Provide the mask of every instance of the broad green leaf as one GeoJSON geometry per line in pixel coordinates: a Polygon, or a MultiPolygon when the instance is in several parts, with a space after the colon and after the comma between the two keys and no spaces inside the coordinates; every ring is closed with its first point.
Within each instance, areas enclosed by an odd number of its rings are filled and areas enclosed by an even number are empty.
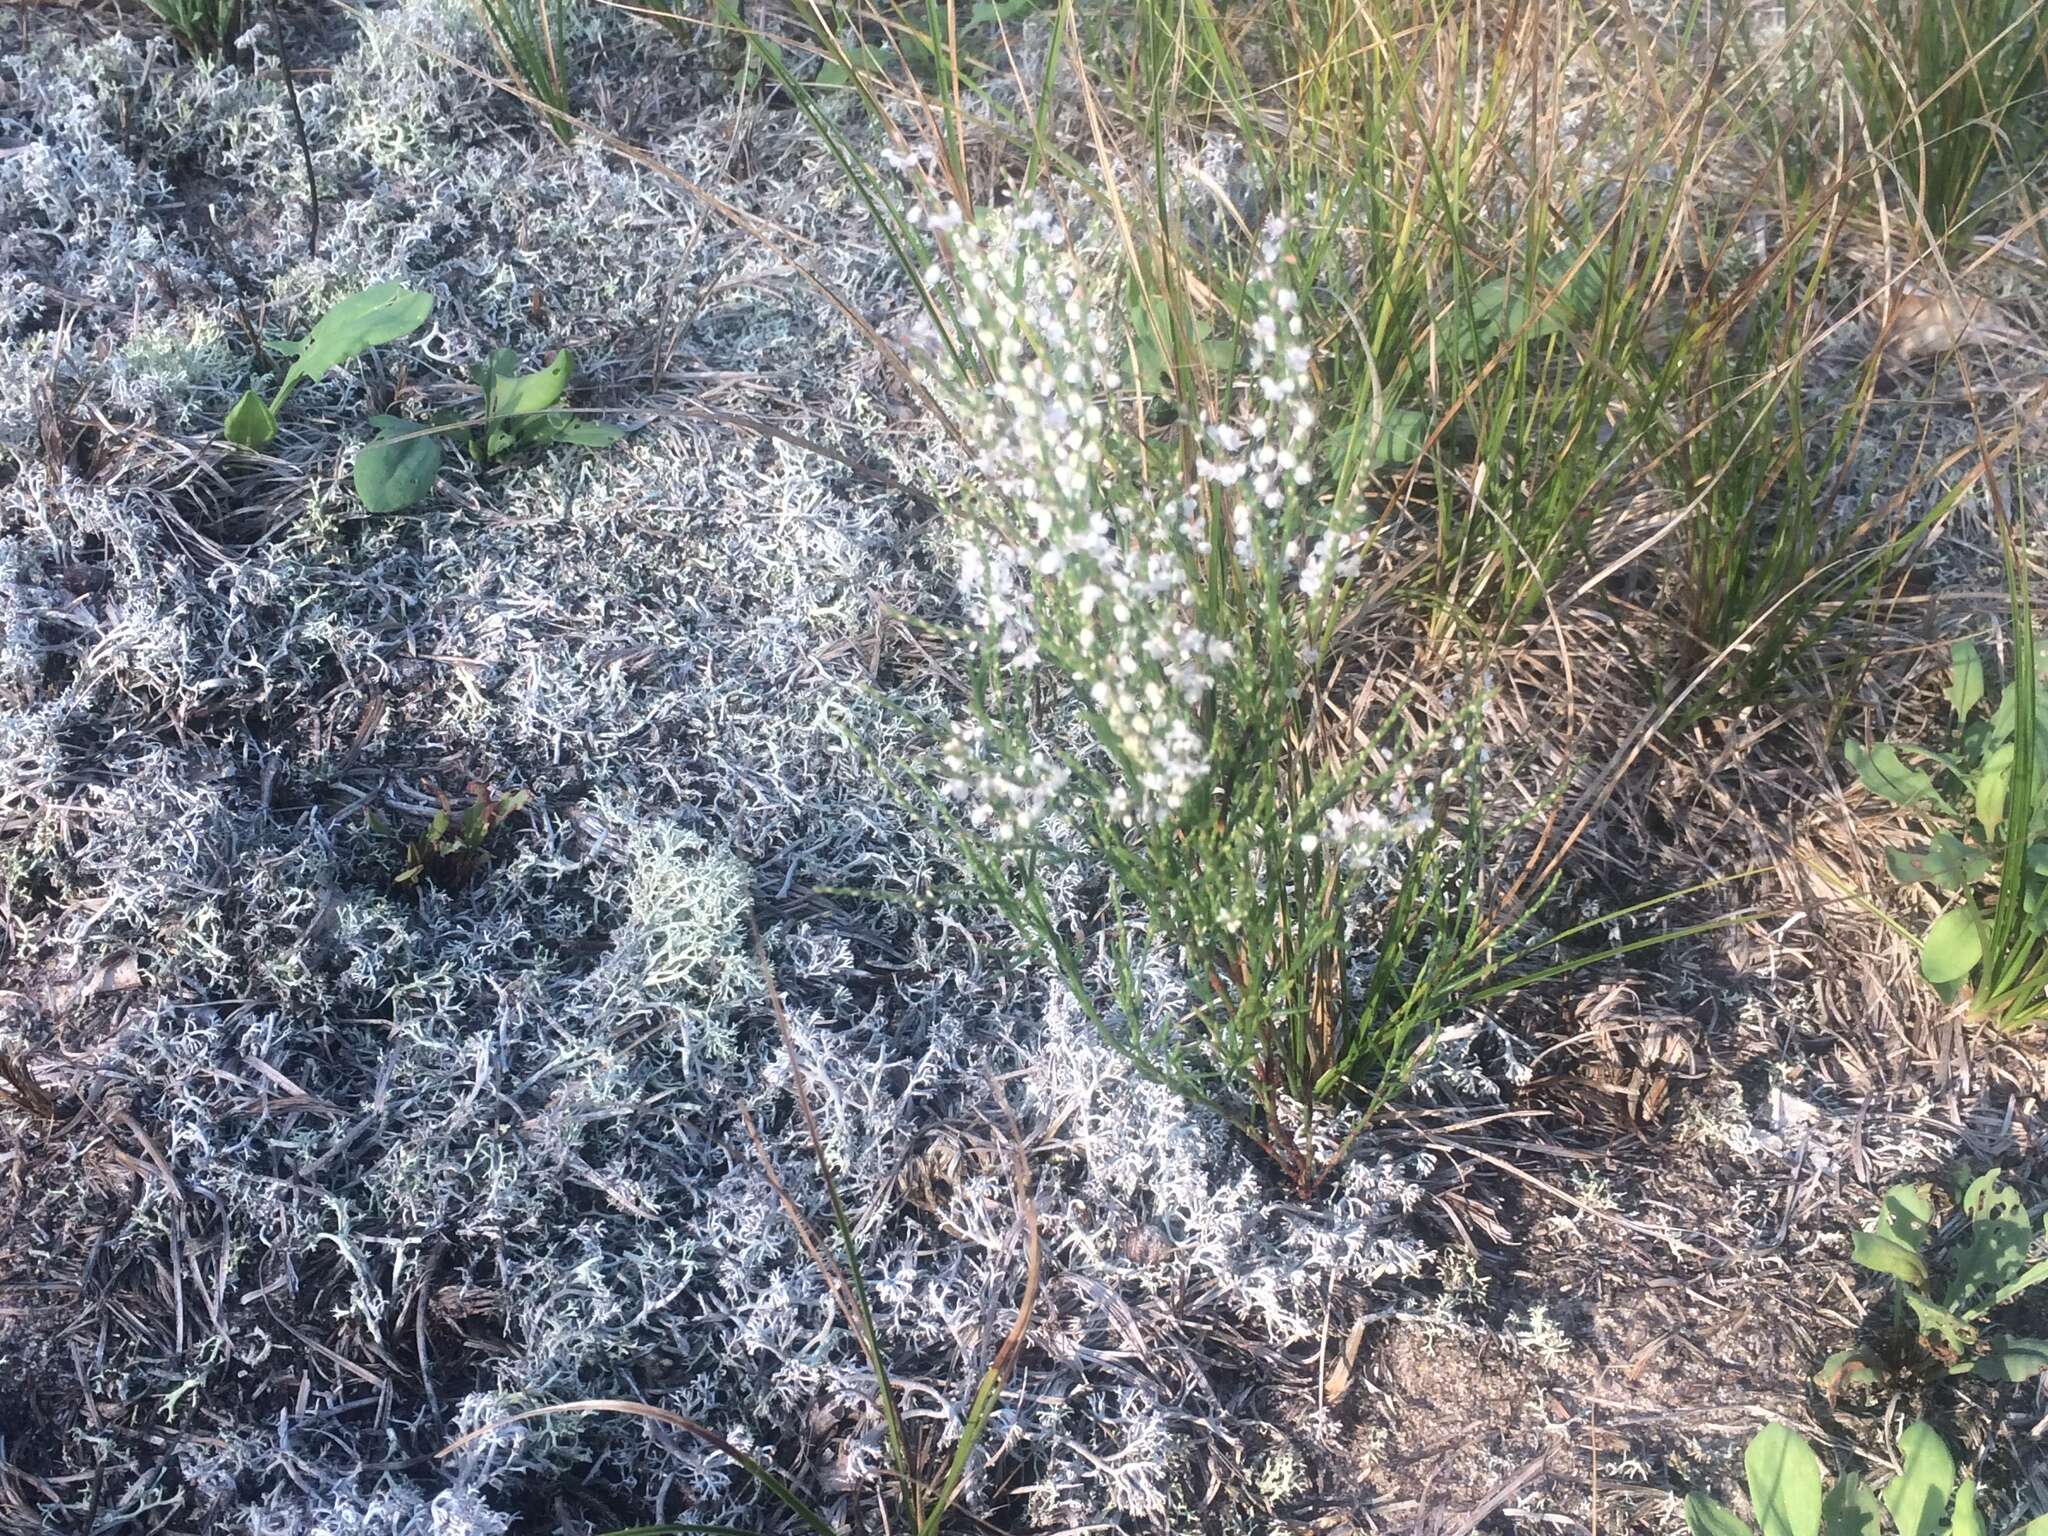
{"type": "Polygon", "coordinates": [[[1881,1508],[1875,1494],[1858,1474],[1849,1471],[1839,1478],[1824,1498],[1821,1511],[1821,1536],[1880,1536],[1882,1525],[1881,1508]]]}
{"type": "Polygon", "coordinates": [[[518,367],[518,354],[513,348],[498,348],[471,368],[472,381],[484,395],[487,402],[502,385],[501,381],[508,380],[516,376],[518,367]]]}
{"type": "Polygon", "coordinates": [[[1974,1374],[1983,1379],[2015,1383],[2027,1381],[2048,1371],[2048,1339],[2001,1336],[1991,1341],[1986,1353],[1974,1363],[1974,1374]]]}
{"type": "Polygon", "coordinates": [[[1768,1425],[1749,1441],[1744,1460],[1753,1511],[1764,1536],[1818,1536],[1821,1504],[1821,1469],[1817,1458],[1802,1437],[1784,1425],[1768,1425]]]}
{"type": "Polygon", "coordinates": [[[274,439],[276,432],[275,416],[266,402],[253,390],[246,390],[227,414],[222,429],[227,440],[244,448],[257,449],[265,446],[274,439]]]}
{"type": "Polygon", "coordinates": [[[1933,835],[1927,847],[1917,850],[1893,849],[1887,851],[1887,865],[1894,878],[1902,883],[1929,882],[1946,891],[1955,892],[1975,883],[1990,871],[1993,863],[1987,854],[1967,846],[1952,832],[1942,831],[1933,835]]]}
{"type": "Polygon", "coordinates": [[[423,324],[432,310],[433,298],[391,281],[373,285],[336,303],[312,329],[280,387],[277,398],[280,403],[298,381],[317,378],[375,346],[406,336],[423,324]]]}
{"type": "Polygon", "coordinates": [[[1901,1471],[1885,1488],[1882,1501],[1891,1513],[1899,1536],[1935,1536],[1947,1510],[1955,1477],[1954,1461],[1942,1437],[1924,1422],[1917,1421],[1902,1432],[1899,1441],[1901,1471]]]}
{"type": "Polygon", "coordinates": [[[1385,466],[1413,463],[1421,454],[1433,423],[1428,413],[1408,408],[1388,409],[1376,415],[1369,409],[1340,433],[1330,456],[1337,465],[1353,460],[1357,469],[1365,472],[1385,466]]]}
{"type": "Polygon", "coordinates": [[[1972,787],[1974,816],[1987,839],[1994,838],[2004,818],[2004,810],[2009,797],[2014,749],[2010,743],[1996,751],[1976,778],[1972,787]]]}
{"type": "Polygon", "coordinates": [[[397,511],[417,503],[429,493],[443,457],[439,435],[401,418],[382,414],[371,419],[378,436],[358,453],[353,474],[353,485],[366,510],[380,514],[397,511]]]}
{"type": "MultiPolygon", "coordinates": [[[[561,399],[574,367],[573,353],[567,348],[558,351],[546,367],[533,373],[518,376],[516,371],[495,372],[486,390],[485,410],[488,418],[532,416],[549,409],[561,399]]],[[[510,354],[508,348],[496,355],[504,357],[510,354]]]]}
{"type": "Polygon", "coordinates": [[[1881,1362],[1864,1349],[1842,1349],[1829,1356],[1814,1376],[1814,1383],[1832,1403],[1845,1392],[1874,1390],[1883,1383],[1884,1373],[1881,1362]]]}
{"type": "Polygon", "coordinates": [[[1684,1514],[1690,1536],[1753,1536],[1748,1527],[1727,1507],[1705,1496],[1694,1494],[1687,1497],[1684,1506],[1684,1514]]]}
{"type": "Polygon", "coordinates": [[[1923,1250],[1933,1224],[1933,1194],[1931,1185],[1920,1182],[1899,1184],[1888,1187],[1881,1198],[1878,1216],[1873,1229],[1877,1234],[1916,1252],[1923,1250]]]}
{"type": "Polygon", "coordinates": [[[1532,274],[1518,274],[1483,283],[1457,301],[1439,321],[1435,333],[1437,367],[1454,372],[1483,360],[1505,343],[1540,339],[1560,332],[1596,310],[1606,286],[1607,261],[1604,252],[1593,252],[1582,261],[1580,251],[1566,250],[1543,260],[1532,274]]]}
{"type": "Polygon", "coordinates": [[[1946,696],[1958,721],[1964,720],[1985,695],[1985,673],[1981,657],[1972,641],[1960,641],[1951,646],[1951,676],[1946,696]]]}
{"type": "Polygon", "coordinates": [[[1985,1524],[1976,1504],[1976,1485],[1973,1478],[1967,1476],[1962,1479],[1956,1493],[1949,1528],[1949,1536],[1988,1536],[1985,1524]]]}
{"type": "Polygon", "coordinates": [[[1865,788],[1889,802],[1904,807],[1915,806],[1933,798],[1933,783],[1927,774],[1917,769],[1909,768],[1890,744],[1882,743],[1868,750],[1851,741],[1845,748],[1846,759],[1865,788]]]}
{"type": "Polygon", "coordinates": [[[2007,1534],[2007,1536],[2048,1536],[2048,1514],[2042,1514],[2031,1519],[2022,1526],[2016,1528],[2007,1534]]]}
{"type": "Polygon", "coordinates": [[[1890,1275],[1915,1288],[1924,1288],[1929,1278],[1929,1268],[1919,1254],[1890,1239],[1873,1232],[1859,1232],[1853,1235],[1852,1259],[1860,1266],[1878,1273],[1890,1275]]]}
{"type": "Polygon", "coordinates": [[[1942,915],[1931,925],[1922,941],[1920,969],[1925,980],[1936,984],[1959,983],[1966,980],[1981,960],[1983,951],[1982,924],[1974,904],[1965,904],[1942,915]]]}

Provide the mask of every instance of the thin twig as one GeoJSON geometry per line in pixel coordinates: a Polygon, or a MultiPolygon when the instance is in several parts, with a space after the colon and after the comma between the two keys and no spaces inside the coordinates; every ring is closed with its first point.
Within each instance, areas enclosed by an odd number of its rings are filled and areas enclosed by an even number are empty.
{"type": "Polygon", "coordinates": [[[320,230],[320,203],[313,159],[297,95],[293,68],[285,39],[279,0],[268,0],[272,25],[287,93],[288,107],[305,167],[309,202],[309,257],[317,258],[318,238],[320,230]]]}

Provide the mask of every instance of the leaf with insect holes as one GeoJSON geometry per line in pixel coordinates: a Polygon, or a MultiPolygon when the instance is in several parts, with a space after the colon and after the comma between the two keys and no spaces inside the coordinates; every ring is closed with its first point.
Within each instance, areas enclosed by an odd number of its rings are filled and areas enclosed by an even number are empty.
{"type": "Polygon", "coordinates": [[[1753,1511],[1764,1536],[1818,1536],[1821,1504],[1821,1467],[1805,1439],[1786,1426],[1773,1424],[1758,1432],[1745,1450],[1744,1463],[1753,1511]]]}
{"type": "Polygon", "coordinates": [[[2027,1381],[2048,1371],[2048,1340],[2002,1335],[1992,1341],[1985,1354],[1974,1363],[1973,1373],[1982,1379],[2016,1383],[2027,1381]]]}
{"type": "Polygon", "coordinates": [[[1885,1374],[1881,1361],[1866,1349],[1843,1349],[1830,1355],[1813,1377],[1814,1383],[1833,1404],[1843,1393],[1875,1391],[1883,1382],[1885,1374]]]}
{"type": "Polygon", "coordinates": [[[1951,1453],[1939,1434],[1924,1422],[1916,1421],[1901,1433],[1898,1444],[1902,1469],[1884,1490],[1883,1501],[1900,1536],[1935,1536],[1948,1506],[1955,1470],[1951,1453]]]}
{"type": "Polygon", "coordinates": [[[1881,1198],[1879,1211],[1873,1230],[1876,1234],[1918,1253],[1924,1248],[1933,1226],[1933,1193],[1931,1185],[1920,1182],[1899,1184],[1888,1187],[1881,1198]]]}
{"type": "Polygon", "coordinates": [[[1937,917],[1922,939],[1920,968],[1923,978],[1935,985],[1965,981],[1982,959],[1983,947],[1982,922],[1974,905],[1967,904],[1937,917]]]}
{"type": "Polygon", "coordinates": [[[1753,1536],[1744,1522],[1725,1506],[1702,1495],[1695,1494],[1687,1497],[1684,1504],[1684,1515],[1690,1536],[1753,1536]]]}
{"type": "Polygon", "coordinates": [[[1851,1472],[1842,1475],[1828,1492],[1822,1503],[1820,1529],[1821,1536],[1879,1536],[1882,1526],[1881,1507],[1875,1494],[1857,1473],[1851,1472]]]}
{"type": "Polygon", "coordinates": [[[1971,1223],[1970,1240],[1957,1256],[1950,1285],[1943,1300],[1950,1310],[1966,1314],[1987,1310],[1992,1297],[2023,1272],[2032,1237],[2025,1201],[2005,1182],[1999,1170],[1991,1169],[1972,1182],[1959,1205],[1971,1223]]]}
{"type": "Polygon", "coordinates": [[[1845,757],[1865,788],[1893,804],[1903,807],[1917,806],[1934,798],[1934,785],[1927,774],[1904,764],[1894,746],[1884,743],[1867,750],[1852,741],[1845,748],[1845,757]]]}
{"type": "Polygon", "coordinates": [[[1917,850],[1887,849],[1886,860],[1890,874],[1903,884],[1929,882],[1946,891],[1955,892],[1975,883],[1990,871],[1993,862],[1986,853],[1967,847],[1953,832],[1941,831],[1932,836],[1927,847],[1917,850]]]}
{"type": "Polygon", "coordinates": [[[1922,1346],[1941,1363],[1955,1369],[1967,1369],[1976,1352],[1978,1330],[1967,1321],[1914,1291],[1908,1290],[1903,1293],[1906,1304],[1913,1315],[1922,1346]]]}
{"type": "Polygon", "coordinates": [[[279,388],[279,401],[298,381],[315,379],[375,346],[405,337],[424,323],[433,308],[432,298],[393,281],[373,285],[338,302],[313,326],[279,388]]]}
{"type": "Polygon", "coordinates": [[[229,442],[251,450],[262,448],[274,439],[277,430],[275,416],[263,398],[252,389],[245,391],[228,413],[224,421],[223,432],[229,442]]]}
{"type": "Polygon", "coordinates": [[[1985,671],[1982,659],[1974,644],[1968,641],[1960,641],[1951,646],[1951,670],[1950,683],[1945,695],[1958,722],[1964,720],[1985,695],[1985,671]]]}
{"type": "Polygon", "coordinates": [[[550,412],[530,421],[523,435],[528,442],[538,445],[549,444],[568,444],[596,449],[609,446],[625,436],[623,430],[604,423],[577,418],[562,412],[550,412]]]}
{"type": "Polygon", "coordinates": [[[430,491],[442,460],[442,447],[437,433],[396,416],[378,415],[370,422],[378,435],[358,453],[353,474],[354,487],[365,508],[372,513],[383,514],[401,510],[422,500],[430,491]]]}

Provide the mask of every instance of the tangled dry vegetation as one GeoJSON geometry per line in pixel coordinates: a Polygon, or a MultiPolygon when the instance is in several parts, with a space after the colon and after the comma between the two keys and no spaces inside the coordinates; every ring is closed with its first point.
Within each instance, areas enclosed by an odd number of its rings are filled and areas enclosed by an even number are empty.
{"type": "MultiPolygon", "coordinates": [[[[2001,1515],[2048,1508],[2041,1379],[1834,1401],[1809,1384],[1821,1357],[1877,1325],[1881,1290],[1849,1265],[1850,1233],[1888,1183],[1998,1165],[2044,1200],[2042,1041],[1968,1020],[1920,981],[1912,935],[1938,907],[1885,872],[1910,818],[1857,784],[1842,743],[1938,737],[1952,639],[2009,660],[2003,535],[2038,559],[2048,294],[2038,180],[2015,174],[1953,241],[1899,218],[1896,183],[1823,146],[1842,71],[1760,11],[1755,55],[1695,19],[1423,6],[1386,55],[1418,102],[1466,70],[1506,82],[1444,111],[1476,180],[1471,231],[1372,226],[1329,269],[1416,238],[1415,292],[1374,279],[1434,349],[1368,380],[1340,345],[1257,355],[1371,406],[1343,482],[1392,534],[1324,523],[1302,589],[1342,591],[1316,739],[1364,754],[1388,714],[1468,744],[1435,824],[1492,828],[1470,890],[1520,901],[1540,959],[1519,989],[1448,991],[1385,1109],[1261,1145],[1092,1018],[1091,986],[1146,1010],[1193,1010],[1175,950],[1087,882],[1047,877],[1075,972],[1020,938],[1009,907],[903,781],[987,693],[957,629],[990,616],[975,450],[947,432],[925,387],[941,355],[900,242],[946,236],[1032,179],[1085,263],[1135,254],[1129,219],[1165,163],[1200,193],[1179,229],[1195,250],[1257,248],[1256,124],[1308,99],[1191,112],[1143,165],[1144,104],[1099,93],[1059,43],[1076,7],[998,5],[957,22],[991,51],[982,114],[949,115],[897,32],[855,20],[823,48],[799,11],[760,18],[752,52],[721,3],[697,17],[543,1],[530,59],[457,0],[241,15],[241,35],[196,54],[131,6],[26,6],[0,57],[0,1329],[0,1529],[396,1536],[603,1531],[660,1521],[771,1530],[789,1517],[729,1453],[645,1416],[560,1414],[449,1441],[551,1403],[627,1400],[708,1425],[851,1529],[871,1529],[890,1454],[883,1399],[808,1237],[842,1196],[906,1433],[940,1467],[991,1359],[1009,1367],[947,1529],[1139,1532],[1677,1530],[1688,1490],[1727,1489],[1751,1432],[1779,1420],[1882,1470],[1900,1413],[1940,1423],[2001,1515]],[[499,347],[530,368],[573,348],[575,408],[626,430],[608,449],[450,458],[417,506],[371,513],[348,474],[371,415],[426,422],[499,347]],[[1507,285],[1455,323],[1429,307],[1508,238],[1577,251],[1562,212],[1669,178],[1670,227],[1635,228],[1586,329],[1615,370],[1545,373],[1555,338],[1507,285]],[[299,387],[260,450],[220,437],[254,358],[352,292],[396,279],[434,301],[411,339],[299,387]],[[1751,298],[1789,271],[1792,346],[1711,284],[1717,252],[1770,248],[1783,228],[1741,189],[1784,173],[1806,151],[1825,216],[1733,290],[1751,298]],[[1810,475],[1808,532],[1711,530],[1810,475]],[[1791,380],[1740,433],[1701,413],[1728,378],[1791,380]],[[1629,368],[1712,332],[1686,371],[1629,368]],[[1681,424],[1620,447],[1623,418],[1681,424]]],[[[1192,409],[1175,348],[1211,358],[1230,301],[1200,287],[1135,298],[1139,389],[1192,409]]],[[[1420,164],[1421,116],[1372,151],[1420,164]]]]}

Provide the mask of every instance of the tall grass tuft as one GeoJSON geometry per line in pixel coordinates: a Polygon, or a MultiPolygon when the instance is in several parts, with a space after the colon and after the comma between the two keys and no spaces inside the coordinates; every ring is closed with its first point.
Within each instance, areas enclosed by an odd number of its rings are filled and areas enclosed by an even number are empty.
{"type": "Polygon", "coordinates": [[[241,30],[243,10],[242,0],[145,0],[149,7],[168,27],[181,44],[193,54],[203,58],[215,57],[234,40],[241,30]]]}
{"type": "Polygon", "coordinates": [[[1874,0],[1844,8],[1845,70],[1876,151],[1885,158],[1924,231],[1937,243],[1965,237],[1983,210],[1985,178],[2000,161],[2024,175],[2037,174],[2048,139],[2048,17],[2038,0],[1874,0]]]}
{"type": "Polygon", "coordinates": [[[574,122],[569,110],[568,89],[561,59],[564,26],[575,0],[472,0],[492,38],[504,66],[526,99],[564,146],[574,140],[574,122]]]}

